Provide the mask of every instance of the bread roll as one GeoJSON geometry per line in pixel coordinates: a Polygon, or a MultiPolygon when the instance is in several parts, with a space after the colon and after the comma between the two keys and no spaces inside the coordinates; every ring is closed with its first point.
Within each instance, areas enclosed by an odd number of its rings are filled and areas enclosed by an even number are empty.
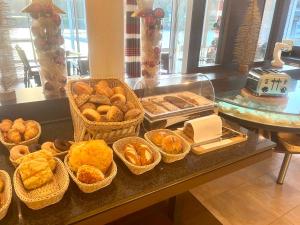
{"type": "Polygon", "coordinates": [[[89,102],[100,105],[111,105],[110,99],[105,95],[101,95],[97,94],[98,95],[91,95],[90,100],[89,98],[89,102]]]}
{"type": "Polygon", "coordinates": [[[18,131],[22,134],[25,132],[26,128],[24,124],[24,122],[14,122],[13,126],[12,124],[12,129],[14,129],[18,131]]]}
{"type": "Polygon", "coordinates": [[[160,131],[158,132],[154,132],[151,136],[150,138],[153,143],[157,146],[160,147],[162,146],[162,142],[165,137],[168,136],[168,133],[164,131],[160,131]]]}
{"type": "Polygon", "coordinates": [[[96,110],[96,105],[92,103],[88,102],[84,104],[80,107],[80,111],[82,112],[86,109],[91,109],[96,110]]]}
{"type": "Polygon", "coordinates": [[[96,110],[90,109],[86,109],[82,112],[83,116],[85,116],[89,121],[93,121],[96,122],[100,121],[101,116],[100,115],[96,110]]]}
{"type": "Polygon", "coordinates": [[[18,130],[12,129],[7,133],[7,137],[8,141],[13,143],[18,144],[22,141],[22,137],[20,132],[18,130]]]}
{"type": "Polygon", "coordinates": [[[117,94],[113,95],[110,99],[110,100],[112,104],[117,101],[118,101],[124,104],[126,103],[126,97],[124,95],[120,94],[117,94]]]}
{"type": "Polygon", "coordinates": [[[87,165],[84,165],[80,166],[77,172],[77,179],[82,182],[88,184],[92,184],[105,179],[105,177],[101,170],[93,166],[87,165]]]}
{"type": "Polygon", "coordinates": [[[108,97],[109,99],[112,95],[113,97],[114,92],[113,91],[110,87],[100,86],[95,86],[96,93],[100,95],[104,95],[108,97]]]}
{"type": "Polygon", "coordinates": [[[133,110],[129,110],[125,115],[124,119],[127,120],[132,120],[137,118],[142,112],[140,109],[131,109],[133,110]]]}
{"type": "Polygon", "coordinates": [[[124,156],[126,160],[134,165],[139,166],[141,166],[141,162],[140,158],[135,149],[132,145],[129,144],[125,146],[124,151],[124,156]]]}
{"type": "Polygon", "coordinates": [[[93,88],[88,84],[84,82],[79,81],[79,82],[74,83],[73,86],[73,92],[78,95],[84,94],[91,95],[93,92],[93,88]]]}
{"type": "Polygon", "coordinates": [[[115,87],[113,88],[114,94],[121,94],[125,96],[126,96],[126,93],[124,88],[120,86],[115,87]]]}
{"type": "Polygon", "coordinates": [[[174,135],[169,135],[163,139],[162,142],[162,150],[166,152],[166,153],[173,154],[177,154],[182,153],[183,149],[182,142],[180,138],[174,135]]]}
{"type": "Polygon", "coordinates": [[[113,122],[119,122],[123,121],[124,117],[124,115],[122,111],[117,107],[116,106],[112,106],[107,113],[107,117],[108,121],[113,122]]]}
{"type": "Polygon", "coordinates": [[[38,129],[34,127],[29,127],[31,128],[26,129],[24,135],[24,140],[26,141],[34,138],[38,135],[39,131],[38,129]]]}
{"type": "Polygon", "coordinates": [[[13,123],[12,121],[8,119],[4,119],[4,121],[3,119],[0,125],[0,130],[3,132],[8,132],[11,128],[13,124],[13,123]]]}
{"type": "Polygon", "coordinates": [[[153,154],[151,150],[147,145],[143,144],[137,144],[135,149],[136,149],[137,154],[140,156],[141,165],[143,166],[148,165],[152,163],[153,163],[154,159],[153,154]]]}

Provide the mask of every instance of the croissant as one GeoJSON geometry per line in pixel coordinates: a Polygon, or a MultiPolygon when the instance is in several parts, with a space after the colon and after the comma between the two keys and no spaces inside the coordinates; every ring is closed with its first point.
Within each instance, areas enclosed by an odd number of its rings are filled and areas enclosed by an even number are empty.
{"type": "Polygon", "coordinates": [[[14,129],[11,129],[7,134],[7,139],[11,142],[15,143],[16,144],[20,143],[22,140],[22,139],[21,135],[19,131],[14,129]]]}
{"type": "Polygon", "coordinates": [[[24,134],[24,138],[25,140],[29,140],[37,136],[39,131],[38,130],[37,128],[31,127],[27,129],[26,129],[24,134]]]}

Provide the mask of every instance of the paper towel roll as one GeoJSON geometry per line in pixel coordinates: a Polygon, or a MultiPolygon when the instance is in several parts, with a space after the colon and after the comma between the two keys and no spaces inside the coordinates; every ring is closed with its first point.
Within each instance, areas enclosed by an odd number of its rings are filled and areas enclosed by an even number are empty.
{"type": "Polygon", "coordinates": [[[184,127],[184,133],[196,143],[200,143],[209,141],[215,139],[220,138],[222,135],[222,121],[220,117],[216,115],[209,115],[211,116],[207,116],[195,119],[185,122],[184,127]]]}

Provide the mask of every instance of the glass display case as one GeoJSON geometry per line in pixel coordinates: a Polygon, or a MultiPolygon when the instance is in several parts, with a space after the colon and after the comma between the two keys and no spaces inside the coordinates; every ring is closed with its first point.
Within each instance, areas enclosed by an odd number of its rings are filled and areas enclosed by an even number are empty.
{"type": "Polygon", "coordinates": [[[276,98],[276,97],[271,98],[265,97],[255,97],[257,96],[247,97],[244,93],[243,95],[243,90],[239,91],[232,91],[223,93],[219,93],[216,97],[220,112],[230,116],[231,117],[246,121],[269,126],[286,128],[295,129],[300,129],[300,81],[294,81],[294,87],[292,92],[291,92],[285,97],[276,98]]]}
{"type": "Polygon", "coordinates": [[[215,95],[213,86],[209,79],[205,75],[199,74],[195,74],[191,75],[171,75],[161,76],[157,79],[149,81],[150,80],[140,79],[135,85],[135,89],[145,109],[146,124],[155,129],[168,127],[174,124],[195,118],[204,115],[208,115],[213,113],[215,105],[215,95]]]}

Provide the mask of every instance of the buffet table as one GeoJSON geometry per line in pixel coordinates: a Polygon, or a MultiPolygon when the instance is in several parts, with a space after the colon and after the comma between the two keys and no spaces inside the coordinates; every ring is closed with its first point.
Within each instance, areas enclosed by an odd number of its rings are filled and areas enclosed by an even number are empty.
{"type": "MultiPolygon", "coordinates": [[[[110,186],[91,194],[85,194],[81,192],[75,184],[71,181],[68,190],[61,201],[56,204],[37,211],[29,209],[13,194],[13,199],[7,215],[0,223],[1,224],[40,225],[77,224],[104,224],[110,222],[156,203],[173,197],[187,191],[193,187],[257,162],[271,156],[272,149],[276,145],[268,140],[259,137],[255,133],[245,130],[248,134],[248,141],[237,145],[233,147],[229,147],[199,156],[191,153],[183,160],[170,164],[166,164],[162,162],[151,171],[139,176],[133,175],[123,163],[115,157],[118,169],[117,175],[110,186]]],[[[73,137],[72,121],[69,119],[54,121],[42,124],[43,133],[41,137],[41,142],[54,139],[58,137],[69,139],[73,137]]],[[[6,169],[12,177],[14,169],[10,163],[8,157],[8,151],[1,145],[0,160],[1,169],[6,169]]]]}

